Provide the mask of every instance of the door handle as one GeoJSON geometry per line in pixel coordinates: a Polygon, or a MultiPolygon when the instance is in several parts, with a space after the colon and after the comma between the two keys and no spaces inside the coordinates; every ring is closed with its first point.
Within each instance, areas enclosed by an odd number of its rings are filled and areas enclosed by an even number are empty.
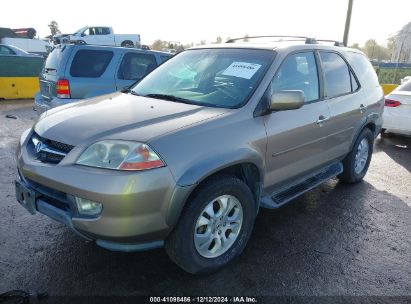
{"type": "Polygon", "coordinates": [[[366,111],[366,108],[362,103],[359,108],[360,112],[363,113],[366,111]]]}
{"type": "Polygon", "coordinates": [[[322,124],[330,119],[330,117],[325,117],[322,115],[321,114],[316,122],[318,125],[322,126],[322,124]]]}

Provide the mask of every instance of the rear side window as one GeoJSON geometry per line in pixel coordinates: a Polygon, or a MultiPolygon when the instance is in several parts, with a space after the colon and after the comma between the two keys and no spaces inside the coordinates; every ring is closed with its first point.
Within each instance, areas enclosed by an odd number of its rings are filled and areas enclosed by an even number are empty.
{"type": "Polygon", "coordinates": [[[281,65],[277,73],[272,82],[271,87],[273,92],[284,90],[300,90],[304,92],[305,100],[307,102],[313,101],[319,99],[319,86],[317,68],[315,58],[313,52],[302,52],[304,53],[299,53],[288,56],[281,65]]]}
{"type": "Polygon", "coordinates": [[[366,56],[360,53],[350,52],[345,52],[345,56],[348,61],[353,69],[355,74],[360,82],[361,86],[372,87],[379,86],[378,78],[375,71],[370,62],[366,56]]]}
{"type": "Polygon", "coordinates": [[[161,63],[162,63],[170,59],[172,56],[168,56],[162,55],[160,57],[161,63]]]}
{"type": "Polygon", "coordinates": [[[127,52],[124,56],[121,63],[119,68],[117,78],[125,80],[138,80],[142,78],[153,70],[157,67],[157,63],[154,55],[137,53],[131,52],[127,52]]]}
{"type": "Polygon", "coordinates": [[[351,83],[351,73],[349,68],[345,61],[338,54],[329,52],[320,52],[320,56],[321,60],[324,77],[325,87],[325,96],[330,98],[338,96],[352,92],[351,83]]]}
{"type": "Polygon", "coordinates": [[[109,51],[87,50],[79,50],[74,57],[70,69],[70,75],[73,77],[98,78],[104,73],[111,60],[113,56],[113,52],[109,51]]]}

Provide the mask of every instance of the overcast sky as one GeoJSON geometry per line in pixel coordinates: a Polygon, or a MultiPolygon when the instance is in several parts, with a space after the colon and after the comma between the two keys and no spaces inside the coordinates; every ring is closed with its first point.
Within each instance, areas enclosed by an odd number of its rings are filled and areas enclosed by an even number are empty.
{"type": "MultiPolygon", "coordinates": [[[[198,42],[202,40],[213,41],[220,35],[224,40],[228,37],[241,37],[247,35],[303,35],[326,39],[342,40],[348,0],[203,0],[147,0],[143,1],[107,0],[66,1],[44,0],[17,0],[11,1],[1,0],[1,10],[0,27],[34,27],[41,37],[51,34],[47,26],[51,20],[57,20],[62,33],[72,33],[85,25],[100,25],[113,26],[115,33],[140,33],[143,44],[150,44],[156,39],[175,41],[185,43],[198,42]]],[[[349,39],[349,44],[356,42],[363,44],[368,38],[374,38],[380,43],[384,43],[388,36],[394,34],[411,20],[411,0],[354,0],[353,14],[349,39]]]]}

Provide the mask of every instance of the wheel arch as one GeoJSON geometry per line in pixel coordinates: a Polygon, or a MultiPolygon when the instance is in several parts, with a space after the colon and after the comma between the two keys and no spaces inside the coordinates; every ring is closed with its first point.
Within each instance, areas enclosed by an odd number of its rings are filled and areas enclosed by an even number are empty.
{"type": "Polygon", "coordinates": [[[130,40],[126,40],[122,41],[120,45],[123,47],[127,44],[129,43],[133,45],[134,47],[134,43],[130,40]]]}
{"type": "MultiPolygon", "coordinates": [[[[178,180],[177,185],[178,190],[174,192],[167,214],[167,224],[173,226],[176,224],[184,207],[198,188],[201,185],[207,181],[220,175],[232,175],[237,177],[247,184],[251,191],[255,200],[257,211],[259,207],[259,200],[261,193],[263,184],[264,160],[258,155],[256,151],[248,151],[247,156],[236,160],[231,154],[231,161],[223,162],[226,158],[230,159],[229,155],[222,157],[220,161],[205,161],[191,168],[178,180]]],[[[237,151],[236,156],[242,155],[237,151]]]]}
{"type": "Polygon", "coordinates": [[[379,131],[376,129],[378,129],[376,123],[373,121],[366,121],[362,126],[362,127],[357,130],[355,136],[354,135],[350,146],[350,151],[351,151],[358,137],[365,128],[368,128],[373,134],[374,138],[377,136],[379,131]]]}

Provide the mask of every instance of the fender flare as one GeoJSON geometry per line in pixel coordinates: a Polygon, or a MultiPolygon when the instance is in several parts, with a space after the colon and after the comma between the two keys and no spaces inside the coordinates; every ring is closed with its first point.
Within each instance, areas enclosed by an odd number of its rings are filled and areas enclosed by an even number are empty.
{"type": "Polygon", "coordinates": [[[174,226],[177,222],[186,203],[188,198],[198,185],[199,184],[208,177],[226,168],[239,164],[249,163],[255,165],[258,169],[260,176],[260,180],[263,181],[263,175],[265,164],[264,158],[255,150],[251,148],[244,148],[237,150],[228,152],[204,159],[197,163],[186,171],[177,181],[177,185],[173,193],[170,204],[167,211],[166,221],[169,226],[174,226]]]}

